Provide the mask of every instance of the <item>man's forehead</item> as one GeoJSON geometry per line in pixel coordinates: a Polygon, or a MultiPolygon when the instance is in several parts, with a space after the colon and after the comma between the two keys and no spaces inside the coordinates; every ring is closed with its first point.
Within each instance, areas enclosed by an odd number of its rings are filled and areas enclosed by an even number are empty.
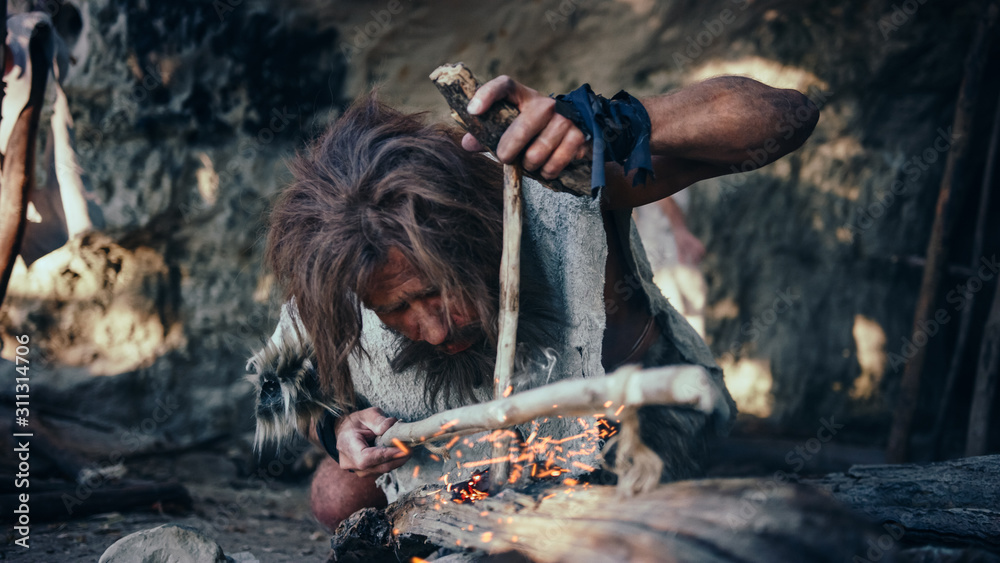
{"type": "Polygon", "coordinates": [[[418,270],[412,264],[396,247],[389,249],[385,263],[375,270],[369,281],[368,286],[365,290],[364,301],[369,308],[376,308],[389,304],[403,295],[417,289],[424,285],[424,281],[418,270]]]}

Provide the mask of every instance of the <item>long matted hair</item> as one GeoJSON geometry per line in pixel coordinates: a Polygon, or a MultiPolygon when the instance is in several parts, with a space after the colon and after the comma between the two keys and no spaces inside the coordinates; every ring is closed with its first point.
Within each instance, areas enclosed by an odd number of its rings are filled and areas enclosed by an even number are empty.
{"type": "MultiPolygon", "coordinates": [[[[289,164],[295,180],[280,195],[271,214],[266,258],[288,298],[294,297],[304,326],[312,337],[322,385],[344,412],[354,410],[355,394],[347,362],[351,353],[365,354],[360,339],[362,328],[361,302],[374,273],[386,262],[388,250],[394,247],[440,290],[444,303],[470,303],[478,314],[488,347],[495,349],[502,233],[502,177],[500,167],[484,155],[464,151],[454,129],[424,123],[422,115],[407,115],[392,109],[370,95],[357,101],[302,155],[289,164]]],[[[448,380],[447,390],[456,389],[461,396],[473,397],[472,389],[482,384],[474,374],[448,380]]],[[[433,396],[442,388],[444,373],[427,382],[433,396]]],[[[491,382],[492,373],[479,376],[491,382]]]]}

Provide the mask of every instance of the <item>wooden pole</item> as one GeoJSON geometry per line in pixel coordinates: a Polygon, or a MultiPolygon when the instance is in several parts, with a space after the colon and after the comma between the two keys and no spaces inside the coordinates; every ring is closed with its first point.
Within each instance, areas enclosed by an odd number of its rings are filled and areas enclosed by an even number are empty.
{"type": "MultiPolygon", "coordinates": [[[[933,316],[938,290],[948,261],[957,215],[969,183],[966,179],[970,149],[970,134],[973,127],[974,111],[985,75],[987,56],[997,22],[998,6],[994,0],[987,8],[986,17],[980,22],[965,62],[963,79],[959,92],[953,127],[953,142],[949,152],[936,206],[935,218],[927,250],[927,261],[916,306],[911,342],[933,316]]],[[[917,346],[915,354],[907,363],[900,385],[887,447],[887,460],[892,463],[904,463],[909,458],[909,442],[916,410],[918,406],[922,375],[926,354],[926,346],[917,346]]]]}
{"type": "Polygon", "coordinates": [[[43,45],[50,40],[51,31],[47,25],[38,24],[29,42],[28,64],[31,68],[31,79],[28,102],[17,117],[6,146],[0,176],[0,304],[5,294],[14,264],[19,252],[26,224],[28,193],[32,183],[35,163],[37,133],[50,62],[43,45]]]}
{"type": "MultiPolygon", "coordinates": [[[[934,425],[931,442],[937,458],[941,447],[941,439],[948,411],[963,362],[974,311],[975,293],[969,295],[966,305],[961,314],[958,334],[934,425]]],[[[1000,156],[1000,100],[998,100],[990,142],[986,155],[987,160],[981,186],[976,224],[973,240],[970,262],[970,270],[975,272],[983,253],[986,226],[989,221],[989,211],[996,161],[1000,156]]]]}
{"type": "MultiPolygon", "coordinates": [[[[519,306],[520,251],[522,228],[522,200],[521,165],[504,165],[504,182],[503,245],[500,272],[500,294],[498,344],[494,375],[494,399],[501,399],[512,393],[512,378],[515,356],[519,306]]],[[[510,474],[510,458],[518,456],[510,448],[518,448],[509,435],[503,434],[494,441],[492,457],[497,460],[491,469],[491,493],[499,492],[506,483],[510,474]]]]}
{"type": "Polygon", "coordinates": [[[965,456],[979,456],[987,453],[989,427],[991,423],[991,411],[997,395],[998,377],[1000,370],[1000,283],[997,283],[991,309],[984,329],[977,368],[977,372],[972,403],[970,410],[965,456]]]}

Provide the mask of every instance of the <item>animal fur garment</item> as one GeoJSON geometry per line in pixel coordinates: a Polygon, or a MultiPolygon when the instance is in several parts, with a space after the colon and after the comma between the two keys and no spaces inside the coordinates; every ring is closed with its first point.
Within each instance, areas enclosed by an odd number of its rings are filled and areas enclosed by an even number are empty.
{"type": "Polygon", "coordinates": [[[307,338],[301,338],[289,331],[283,333],[279,331],[247,363],[248,379],[254,384],[256,392],[255,414],[256,418],[255,449],[259,451],[267,442],[279,445],[296,431],[308,439],[310,426],[318,420],[325,410],[337,416],[341,414],[332,401],[322,395],[311,344],[307,338]]]}

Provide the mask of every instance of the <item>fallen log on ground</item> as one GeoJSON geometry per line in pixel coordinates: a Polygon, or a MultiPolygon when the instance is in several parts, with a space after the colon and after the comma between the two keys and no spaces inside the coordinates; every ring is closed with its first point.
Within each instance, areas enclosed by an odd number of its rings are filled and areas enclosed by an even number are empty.
{"type": "MultiPolygon", "coordinates": [[[[450,494],[429,487],[410,493],[384,511],[369,509],[355,514],[339,528],[332,542],[338,560],[374,560],[380,556],[372,549],[378,545],[405,557],[419,556],[423,539],[437,546],[478,549],[488,553],[517,552],[537,562],[695,561],[699,562],[848,561],[855,555],[863,557],[873,530],[859,517],[815,489],[800,485],[786,485],[764,490],[757,479],[723,479],[681,482],[665,485],[644,496],[623,498],[610,486],[558,485],[536,495],[507,491],[471,504],[450,502],[450,494]]],[[[423,555],[437,548],[424,546],[423,555]]]]}
{"type": "MultiPolygon", "coordinates": [[[[186,488],[178,483],[158,483],[134,481],[103,485],[98,482],[94,489],[81,485],[68,485],[38,493],[30,492],[30,518],[33,523],[68,521],[96,514],[134,510],[155,510],[169,512],[186,512],[192,509],[193,501],[186,488]]],[[[16,507],[20,504],[19,493],[0,494],[0,504],[6,507],[16,507]]],[[[0,523],[12,523],[18,515],[10,511],[5,511],[0,517],[0,523]]]]}
{"type": "Polygon", "coordinates": [[[827,491],[844,504],[867,515],[880,524],[902,524],[906,541],[978,547],[1000,552],[1000,455],[961,459],[931,464],[856,466],[843,473],[802,481],[827,491]]]}
{"type": "Polygon", "coordinates": [[[890,553],[926,544],[1000,551],[1000,455],[919,466],[857,466],[845,473],[797,483],[782,482],[792,476],[686,481],[662,485],[649,494],[625,498],[612,487],[571,482],[551,485],[529,493],[510,490],[472,503],[457,503],[440,487],[428,487],[409,493],[384,510],[368,509],[357,513],[340,526],[331,542],[339,560],[377,560],[380,553],[404,557],[423,556],[440,546],[457,549],[471,548],[488,553],[516,552],[536,562],[689,561],[695,562],[850,561],[892,560],[890,553]]]}

